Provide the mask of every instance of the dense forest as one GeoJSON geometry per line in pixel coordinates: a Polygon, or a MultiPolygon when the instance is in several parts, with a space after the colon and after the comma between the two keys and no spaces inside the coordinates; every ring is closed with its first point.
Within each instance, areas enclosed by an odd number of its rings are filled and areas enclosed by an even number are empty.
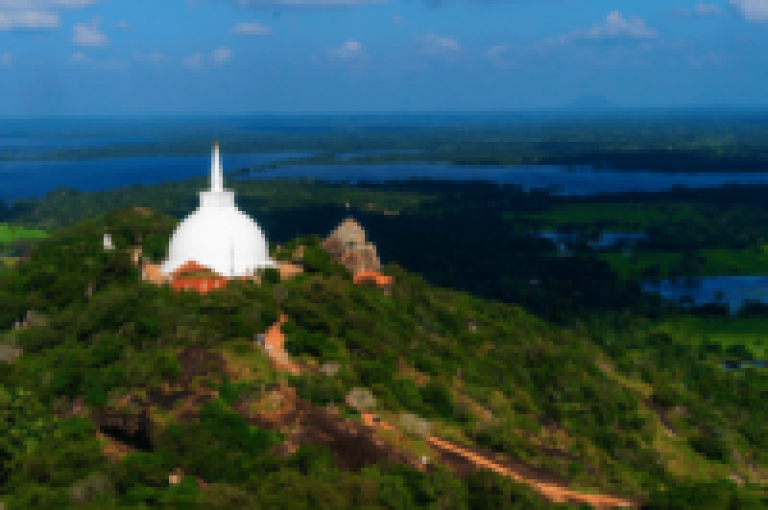
{"type": "MultiPolygon", "coordinates": [[[[398,282],[389,297],[375,287],[351,285],[351,274],[319,246],[319,234],[287,240],[279,258],[299,244],[306,246],[302,262],[307,272],[293,281],[233,284],[221,291],[202,296],[143,283],[126,250],[140,237],[149,253],[168,238],[176,221],[157,212],[145,217],[126,208],[61,229],[39,244],[23,266],[0,274],[1,323],[9,325],[30,308],[36,312],[31,327],[4,332],[5,369],[0,374],[2,413],[0,497],[12,508],[144,508],[158,506],[169,508],[555,508],[527,487],[483,471],[459,475],[450,460],[432,453],[433,464],[427,473],[387,462],[373,453],[357,459],[365,445],[323,440],[309,434],[293,453],[282,451],[290,432],[253,420],[245,410],[288,384],[314,410],[334,403],[352,423],[357,415],[343,397],[356,387],[370,390],[381,413],[409,412],[427,420],[431,429],[464,445],[513,459],[539,476],[585,490],[601,491],[642,500],[645,508],[672,508],[684,499],[698,508],[757,508],[768,503],[758,484],[768,460],[764,375],[752,371],[737,375],[722,371],[704,352],[696,353],[673,338],[652,333],[650,321],[629,313],[608,313],[569,327],[552,325],[516,306],[437,286],[391,262],[382,269],[398,282]],[[292,376],[272,371],[249,338],[276,320],[279,309],[292,318],[284,329],[290,355],[311,367],[334,362],[339,368],[332,375],[314,373],[292,376]],[[98,433],[130,445],[132,452],[117,461],[104,456],[98,433]],[[192,413],[184,412],[180,402],[192,393],[209,395],[192,413]],[[117,250],[103,251],[100,234],[111,231],[117,250]],[[169,486],[167,474],[182,469],[186,483],[169,486]],[[249,367],[249,376],[236,376],[231,366],[249,367]],[[206,490],[195,484],[193,475],[207,482],[206,490]],[[740,479],[740,488],[727,477],[740,479]]],[[[409,440],[416,451],[425,451],[417,434],[409,440]]]]}
{"type": "MultiPolygon", "coordinates": [[[[570,198],[490,184],[419,181],[351,186],[303,181],[235,182],[239,206],[258,220],[274,245],[305,245],[305,274],[293,281],[235,285],[204,297],[143,283],[124,249],[139,243],[152,261],[162,258],[176,222],[195,207],[205,179],[87,194],[61,188],[42,200],[23,200],[4,207],[3,222],[48,229],[51,237],[7,246],[26,261],[0,273],[0,326],[9,328],[29,310],[36,311],[35,327],[6,331],[1,342],[8,369],[0,372],[3,424],[1,494],[12,508],[121,507],[317,508],[321,507],[552,508],[531,489],[483,471],[461,476],[450,460],[437,458],[429,473],[384,463],[374,453],[366,460],[344,458],[357,448],[308,437],[293,454],[283,453],[287,431],[250,420],[243,405],[264,399],[286,384],[313,410],[334,402],[349,420],[358,419],[343,397],[355,387],[370,390],[381,413],[413,412],[451,440],[511,459],[541,477],[577,488],[636,498],[647,508],[676,508],[683,501],[696,508],[758,508],[765,505],[759,483],[766,478],[765,374],[757,369],[726,373],[719,365],[730,354],[716,344],[703,342],[698,348],[655,327],[663,318],[725,313],[714,305],[691,312],[640,291],[637,280],[624,278],[581,241],[569,244],[569,257],[533,232],[548,225],[592,235],[589,225],[651,232],[635,251],[681,250],[692,255],[709,248],[754,252],[765,241],[763,189],[676,190],[672,193],[570,198]],[[319,240],[349,214],[363,225],[397,283],[390,298],[375,288],[352,286],[350,274],[319,247],[319,240]],[[341,369],[332,377],[310,373],[293,377],[272,371],[248,339],[275,320],[280,309],[292,318],[284,328],[290,354],[309,366],[336,363],[341,369]],[[134,451],[118,462],[105,459],[97,432],[131,445],[134,451]],[[210,387],[218,393],[190,415],[177,413],[181,397],[210,387]],[[179,468],[210,483],[208,491],[189,483],[169,487],[166,475],[179,468]],[[659,211],[638,221],[627,208],[634,204],[659,211]],[[251,377],[237,379],[226,363],[251,366],[251,377]],[[100,237],[108,229],[119,250],[105,253],[100,237]],[[611,221],[595,223],[595,208],[607,208],[611,221]],[[148,217],[131,213],[136,204],[156,210],[148,217]],[[195,353],[210,362],[207,369],[192,364],[195,353]],[[86,409],[85,417],[68,412],[78,403],[86,409]],[[138,422],[130,435],[117,424],[138,422]],[[588,221],[578,222],[573,207],[581,208],[588,221]],[[660,220],[679,211],[680,222],[660,220]],[[118,402],[132,401],[127,412],[118,402]]],[[[660,270],[696,276],[696,265],[661,266],[660,270]]],[[[424,452],[424,441],[414,436],[412,448],[424,452]]]]}

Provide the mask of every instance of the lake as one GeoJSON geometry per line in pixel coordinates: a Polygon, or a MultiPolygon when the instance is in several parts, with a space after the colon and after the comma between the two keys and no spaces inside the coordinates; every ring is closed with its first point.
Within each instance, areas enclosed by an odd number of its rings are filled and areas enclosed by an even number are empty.
{"type": "Polygon", "coordinates": [[[414,149],[383,150],[374,149],[370,150],[363,150],[355,152],[343,153],[336,154],[335,160],[344,161],[355,157],[373,155],[396,154],[417,154],[423,152],[422,150],[414,149]]]}
{"type": "Polygon", "coordinates": [[[731,371],[738,370],[744,368],[768,368],[768,361],[764,360],[747,360],[743,361],[722,361],[722,368],[727,371],[731,371]]]}
{"type": "Polygon", "coordinates": [[[36,152],[74,149],[86,147],[113,145],[119,145],[135,143],[145,143],[157,141],[158,137],[148,136],[116,137],[74,137],[70,138],[64,137],[4,137],[0,136],[0,152],[4,153],[9,152],[17,152],[25,155],[36,152]]]}
{"type": "MultiPolygon", "coordinates": [[[[587,243],[591,248],[598,249],[604,249],[612,247],[620,241],[635,241],[645,238],[646,234],[638,232],[602,231],[600,235],[599,239],[587,243]]],[[[582,236],[577,232],[573,233],[563,232],[552,230],[543,230],[537,233],[539,236],[553,241],[562,246],[564,245],[558,241],[577,240],[582,236]]]]}
{"type": "Polygon", "coordinates": [[[703,187],[719,187],[730,183],[739,184],[768,184],[768,174],[752,173],[663,174],[652,172],[617,172],[582,170],[573,171],[563,166],[530,166],[508,167],[456,166],[445,163],[393,163],[380,165],[291,165],[239,177],[243,179],[305,178],[336,182],[346,181],[354,184],[361,181],[382,182],[393,180],[406,180],[411,177],[459,181],[480,180],[521,185],[527,192],[533,189],[551,189],[562,195],[586,196],[594,194],[636,191],[663,191],[679,186],[696,188],[703,187]]]}
{"type": "MultiPolygon", "coordinates": [[[[59,187],[73,188],[82,191],[98,191],[137,184],[148,185],[210,175],[211,155],[204,156],[164,157],[139,157],[84,161],[0,161],[0,200],[10,201],[20,198],[42,198],[49,192],[59,187]]],[[[222,155],[222,166],[229,170],[251,167],[294,158],[310,156],[314,152],[295,151],[291,152],[222,155]]]]}
{"type": "MultiPolygon", "coordinates": [[[[631,191],[663,191],[677,186],[696,187],[716,187],[731,183],[744,184],[768,184],[768,174],[750,173],[663,174],[652,172],[628,172],[594,171],[589,167],[535,166],[503,167],[473,166],[456,166],[445,163],[416,163],[410,162],[375,165],[290,165],[232,178],[243,179],[306,178],[335,182],[346,181],[354,184],[361,181],[383,182],[390,180],[405,180],[411,177],[444,180],[464,181],[477,180],[520,185],[524,190],[547,189],[558,194],[582,196],[631,191]]],[[[39,198],[59,187],[75,188],[81,191],[95,191],[139,184],[148,185],[206,175],[210,168],[210,154],[188,157],[166,156],[134,157],[84,161],[0,161],[0,200],[35,197],[39,198]]],[[[139,136],[134,133],[129,136],[32,137],[14,136],[0,136],[0,154],[4,151],[47,151],[66,148],[136,143],[162,139],[166,136],[139,136]]],[[[288,151],[284,152],[222,155],[225,172],[316,154],[315,151],[288,151]]],[[[394,153],[416,153],[420,150],[382,150],[354,151],[337,155],[339,161],[358,155],[394,153]]]]}
{"type": "Polygon", "coordinates": [[[642,282],[643,291],[658,293],[663,297],[677,301],[685,297],[691,298],[696,305],[700,305],[711,302],[716,301],[718,290],[723,292],[723,303],[727,305],[732,314],[736,313],[746,299],[750,299],[768,304],[768,276],[752,275],[739,275],[733,276],[706,277],[683,281],[662,280],[658,282],[642,282]]]}

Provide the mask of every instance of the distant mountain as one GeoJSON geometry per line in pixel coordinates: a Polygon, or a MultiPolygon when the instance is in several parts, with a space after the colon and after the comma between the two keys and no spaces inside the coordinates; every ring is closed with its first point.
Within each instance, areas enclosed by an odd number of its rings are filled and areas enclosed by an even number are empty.
{"type": "Polygon", "coordinates": [[[561,110],[572,111],[602,111],[618,109],[620,107],[604,96],[600,95],[586,95],[577,98],[560,108],[561,110]]]}

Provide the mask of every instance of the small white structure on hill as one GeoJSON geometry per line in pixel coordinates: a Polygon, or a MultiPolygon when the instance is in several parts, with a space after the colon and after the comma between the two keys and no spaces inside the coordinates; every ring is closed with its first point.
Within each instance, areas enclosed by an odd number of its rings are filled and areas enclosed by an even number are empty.
{"type": "Polygon", "coordinates": [[[113,250],[114,246],[111,237],[109,233],[105,233],[104,236],[103,241],[104,249],[107,250],[113,250]]]}
{"type": "Polygon", "coordinates": [[[189,261],[194,261],[227,278],[240,277],[255,273],[257,269],[264,267],[277,268],[277,264],[268,257],[269,252],[266,238],[257,223],[236,207],[233,191],[224,189],[218,141],[216,141],[213,148],[210,190],[200,192],[200,205],[194,212],[180,223],[172,236],[168,251],[168,259],[161,264],[160,270],[163,275],[169,276],[173,271],[189,261]]]}

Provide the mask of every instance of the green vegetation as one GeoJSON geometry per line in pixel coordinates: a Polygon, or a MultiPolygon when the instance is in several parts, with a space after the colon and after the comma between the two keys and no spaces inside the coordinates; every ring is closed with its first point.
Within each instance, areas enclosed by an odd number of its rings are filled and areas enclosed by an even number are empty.
{"type": "MultiPolygon", "coordinates": [[[[766,307],[752,305],[739,317],[729,318],[717,304],[688,311],[640,291],[638,280],[766,272],[768,237],[767,187],[749,186],[577,198],[479,182],[455,183],[421,180],[352,186],[299,180],[227,181],[237,193],[239,207],[257,219],[273,244],[284,244],[281,261],[303,243],[305,273],[286,283],[267,270],[261,286],[239,281],[204,296],[143,283],[126,250],[140,244],[149,260],[161,261],[176,222],[197,206],[196,192],[208,184],[203,178],[87,194],[60,188],[41,200],[25,199],[0,207],[5,232],[13,232],[3,260],[31,256],[20,268],[0,269],[0,501],[10,510],[21,508],[554,508],[526,487],[483,471],[458,480],[449,462],[435,459],[435,470],[425,474],[373,460],[349,469],[347,457],[358,450],[308,439],[293,453],[284,453],[290,431],[252,422],[246,409],[265,404],[283,384],[319,409],[332,402],[354,421],[360,418],[344,401],[354,387],[370,390],[382,417],[414,412],[442,437],[502,455],[581,489],[640,498],[646,508],[764,508],[768,442],[765,369],[722,371],[722,361],[766,357],[766,307]],[[350,273],[319,247],[320,239],[349,214],[362,224],[396,282],[390,297],[373,286],[353,286],[350,273]],[[284,328],[287,352],[309,366],[339,365],[334,375],[310,372],[294,376],[274,372],[251,338],[275,322],[281,309],[291,318],[284,328]],[[602,230],[643,231],[649,236],[625,253],[625,244],[597,253],[585,244],[602,230]],[[570,257],[532,233],[545,227],[583,233],[583,239],[567,243],[570,257]],[[96,430],[135,448],[121,461],[106,460],[96,430]],[[29,310],[38,312],[39,325],[17,331],[9,328],[29,310]],[[140,433],[132,436],[111,429],[109,418],[139,424],[140,433]],[[201,397],[196,415],[183,413],[189,395],[201,397]],[[179,467],[189,476],[169,487],[168,474],[179,467]],[[109,231],[117,250],[103,251],[103,232],[109,231]],[[146,216],[131,210],[137,204],[151,209],[146,216]],[[70,415],[77,402],[88,417],[70,415]],[[208,489],[198,489],[193,477],[207,480],[208,489]],[[726,481],[731,476],[747,481],[740,487],[726,481]]],[[[648,124],[624,131],[605,123],[586,137],[571,126],[493,130],[383,136],[354,131],[320,137],[253,134],[223,145],[226,153],[328,145],[301,164],[332,162],[336,153],[371,148],[430,148],[423,155],[364,156],[348,163],[431,159],[471,164],[599,163],[609,167],[665,170],[765,169],[762,152],[713,124],[706,140],[669,142],[669,132],[648,124]]],[[[210,141],[190,140],[174,147],[144,146],[146,153],[200,153],[210,141]]],[[[51,154],[51,158],[108,157],[113,148],[51,154]]],[[[421,453],[426,446],[411,436],[404,450],[421,453]]]]}
{"type": "MultiPolygon", "coordinates": [[[[382,269],[397,281],[390,297],[374,287],[353,286],[350,273],[320,248],[317,234],[292,241],[303,244],[306,273],[291,281],[237,282],[210,294],[181,293],[142,282],[126,251],[140,235],[146,252],[167,243],[174,220],[155,211],[144,217],[128,208],[60,230],[38,244],[29,261],[18,270],[0,273],[0,321],[7,326],[31,308],[41,314],[40,326],[3,332],[2,344],[19,346],[24,353],[0,370],[0,460],[0,498],[11,509],[88,505],[92,508],[142,507],[195,508],[454,508],[552,508],[526,487],[484,472],[459,480],[437,459],[434,472],[423,474],[405,467],[374,464],[352,472],[338,468],[329,447],[304,444],[293,455],[281,456],[273,449],[287,439],[284,433],[249,424],[240,403],[258,400],[283,380],[317,407],[333,402],[348,414],[343,397],[353,388],[368,388],[382,413],[410,412],[429,420],[436,430],[454,429],[464,443],[499,453],[581,487],[649,500],[648,508],[662,508],[673,494],[689,497],[695,488],[735,475],[749,479],[768,466],[768,411],[763,404],[764,372],[728,373],[716,366],[720,356],[659,330],[657,323],[628,312],[592,311],[557,326],[520,307],[437,286],[391,262],[382,269]],[[166,415],[167,424],[146,430],[146,444],[120,461],[105,460],[94,432],[97,426],[105,427],[123,395],[133,395],[126,412],[137,417],[146,411],[166,415]],[[246,341],[275,321],[280,307],[291,319],[285,326],[286,347],[294,356],[321,364],[333,361],[340,365],[337,374],[287,376],[270,372],[262,354],[246,341]],[[172,387],[192,388],[192,378],[198,388],[219,389],[194,418],[176,415],[172,387]],[[223,354],[227,367],[210,358],[191,373],[189,349],[223,354]],[[168,474],[179,468],[212,484],[208,490],[199,489],[189,475],[180,485],[168,485],[168,474]],[[63,416],[78,396],[90,418],[63,416]],[[105,229],[111,231],[117,250],[104,252],[100,240],[105,229]],[[674,438],[662,431],[662,418],[674,431],[674,438]],[[231,368],[251,374],[235,381],[231,368]],[[491,412],[491,421],[476,412],[477,407],[491,412]]],[[[705,485],[712,497],[766,504],[760,486],[705,485]]]]}
{"type": "Polygon", "coordinates": [[[714,317],[680,317],[662,322],[658,325],[658,329],[676,338],[690,342],[693,347],[698,347],[705,350],[711,355],[715,354],[734,359],[768,359],[768,336],[766,332],[768,328],[768,319],[761,317],[714,317]]]}
{"type": "Polygon", "coordinates": [[[23,227],[5,224],[0,224],[0,243],[10,243],[17,239],[26,238],[43,238],[47,237],[47,232],[37,229],[27,229],[23,227]]]}

